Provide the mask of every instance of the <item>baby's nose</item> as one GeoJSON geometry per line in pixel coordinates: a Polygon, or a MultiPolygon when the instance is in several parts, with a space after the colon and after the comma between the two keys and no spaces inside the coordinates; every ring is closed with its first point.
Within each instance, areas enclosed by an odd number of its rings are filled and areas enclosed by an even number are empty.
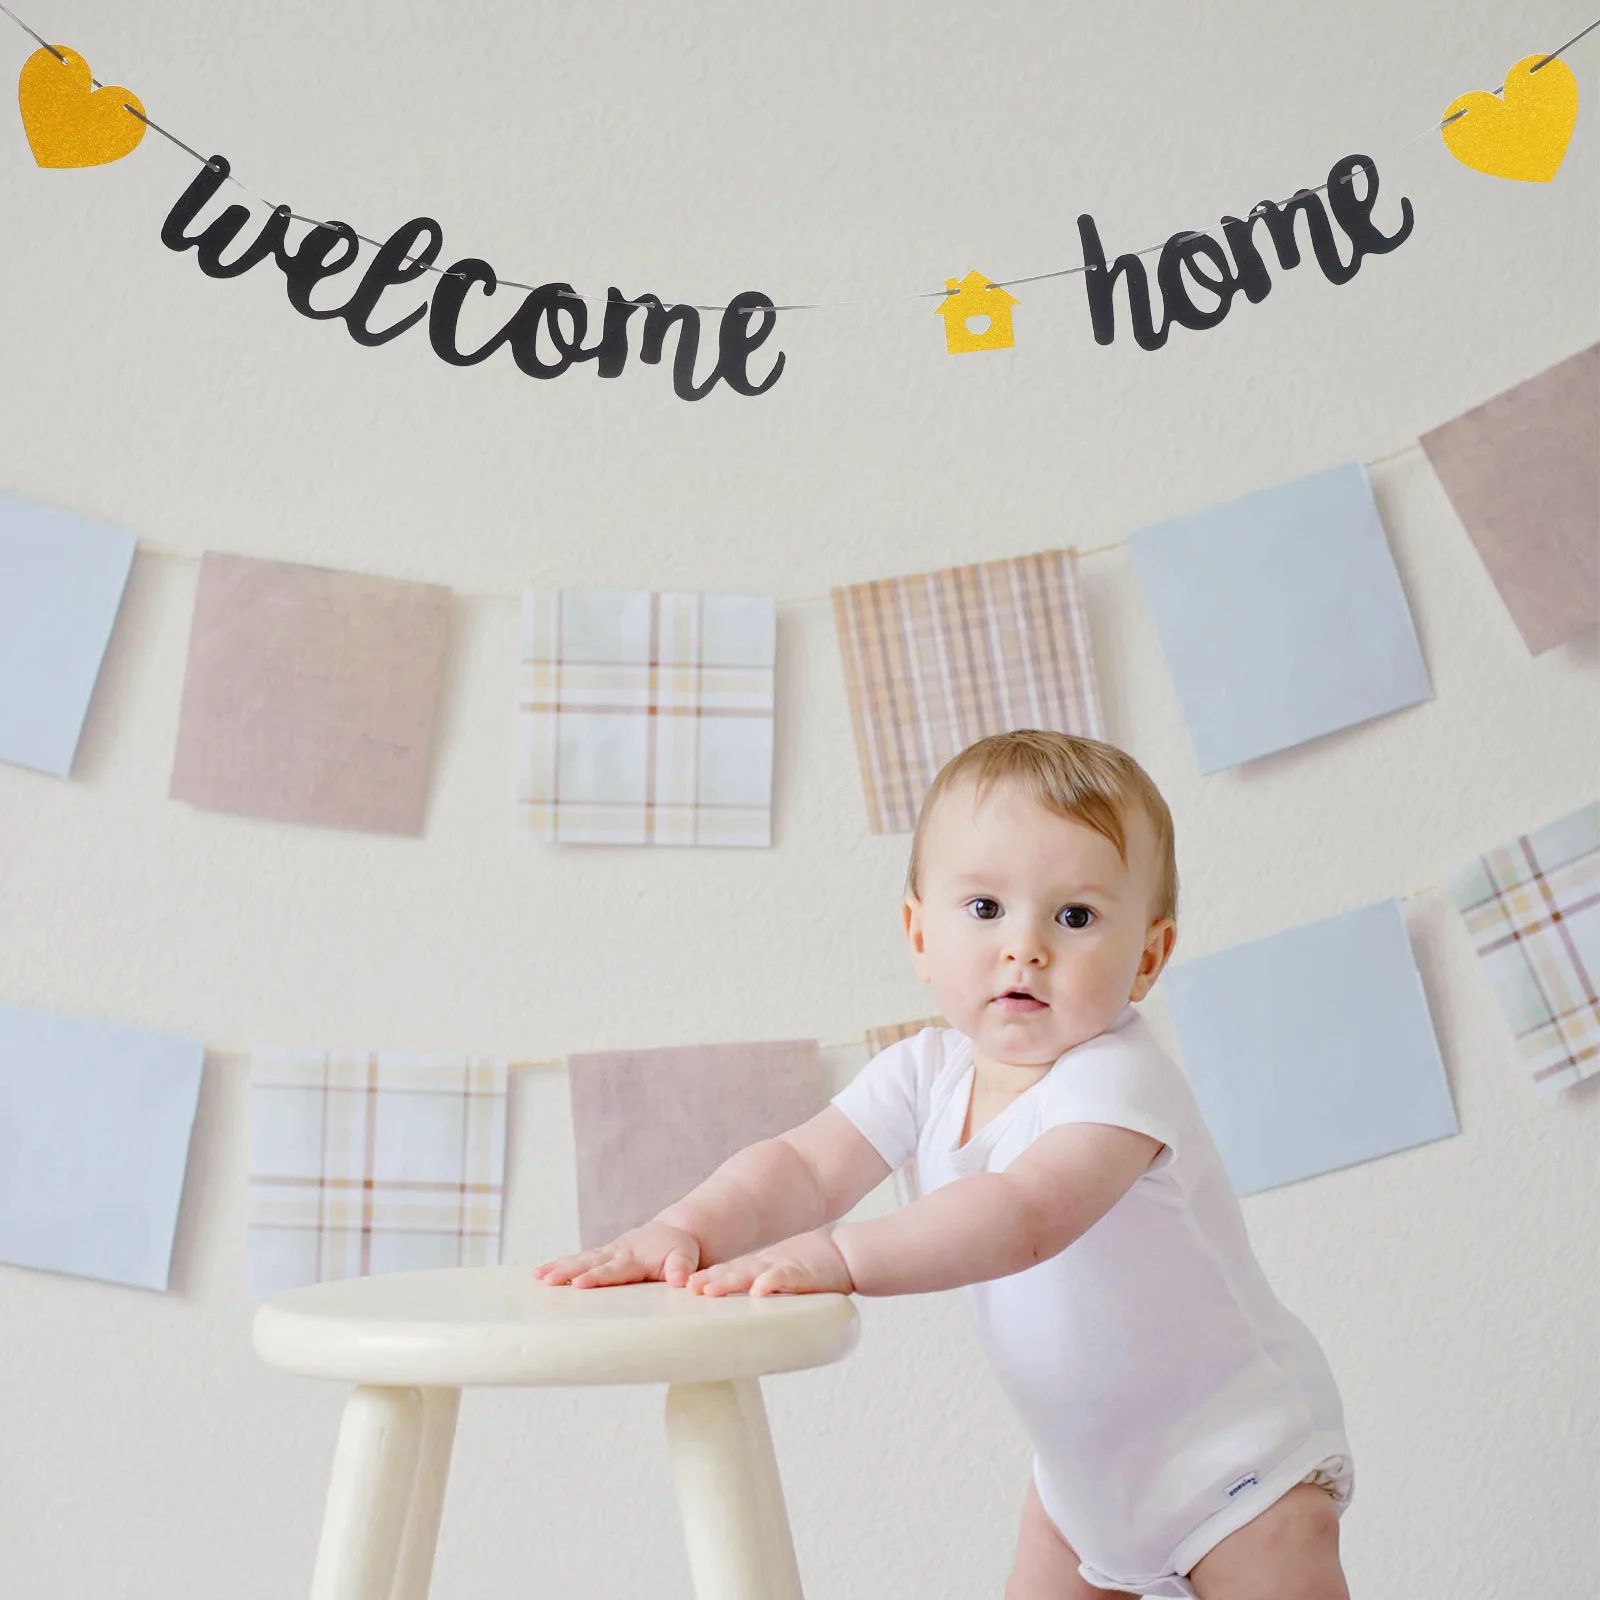
{"type": "Polygon", "coordinates": [[[1042,931],[1029,924],[1012,924],[1004,952],[1007,958],[1037,965],[1044,965],[1049,959],[1048,943],[1042,931]]]}

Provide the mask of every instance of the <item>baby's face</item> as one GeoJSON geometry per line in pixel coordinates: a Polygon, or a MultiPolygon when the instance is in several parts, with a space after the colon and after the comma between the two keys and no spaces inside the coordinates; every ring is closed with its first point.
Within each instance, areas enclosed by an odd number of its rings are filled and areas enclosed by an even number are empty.
{"type": "Polygon", "coordinates": [[[1127,817],[1128,859],[1125,864],[1112,842],[1086,825],[1051,813],[1013,786],[996,784],[978,804],[974,784],[956,785],[939,799],[925,830],[919,873],[920,895],[905,900],[906,931],[919,976],[931,984],[939,1011],[989,1059],[1011,1065],[1043,1066],[1111,1026],[1129,1000],[1144,998],[1173,947],[1173,923],[1151,918],[1158,879],[1154,826],[1137,808],[1127,817]]]}

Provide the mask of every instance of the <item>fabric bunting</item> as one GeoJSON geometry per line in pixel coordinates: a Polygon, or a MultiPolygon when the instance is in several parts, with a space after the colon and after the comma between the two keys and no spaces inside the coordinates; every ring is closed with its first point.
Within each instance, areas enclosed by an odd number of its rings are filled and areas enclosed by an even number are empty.
{"type": "Polygon", "coordinates": [[[744,1145],[785,1132],[818,1112],[825,1103],[817,1041],[709,1045],[581,1054],[569,1058],[568,1071],[577,1155],[580,1234],[583,1248],[605,1243],[679,1199],[744,1145]]]}
{"type": "Polygon", "coordinates": [[[506,1065],[500,1060],[414,1054],[352,1054],[273,1050],[252,1055],[248,1256],[249,1290],[258,1299],[307,1283],[392,1271],[495,1264],[499,1260],[506,1123],[506,1065]]]}
{"type": "Polygon", "coordinates": [[[411,835],[421,834],[450,606],[448,588],[209,551],[201,562],[170,795],[201,807],[281,821],[411,835]]]}
{"type": "Polygon", "coordinates": [[[1065,550],[844,587],[831,591],[871,831],[904,832],[913,829],[921,799],[942,765],[965,746],[987,735],[1027,726],[1101,738],[1103,723],[1079,584],[1076,552],[1065,550]]]}
{"type": "Polygon", "coordinates": [[[1171,967],[1162,979],[1197,1100],[1238,1194],[1247,1195],[1456,1134],[1459,1128],[1428,1008],[1399,903],[1392,899],[1292,928],[1171,967]]]}
{"type": "Polygon", "coordinates": [[[69,775],[88,708],[132,565],[136,544],[132,534],[0,492],[0,759],[63,777],[69,775]]]}
{"type": "Polygon", "coordinates": [[[1364,466],[1352,462],[1135,532],[1129,544],[1202,773],[1209,773],[1285,749],[1431,698],[1428,675],[1364,466]]]}
{"type": "Polygon", "coordinates": [[[155,1290],[168,1289],[176,1230],[202,1076],[204,1049],[201,1040],[32,1008],[0,1005],[0,1262],[155,1290]]]}
{"type": "Polygon", "coordinates": [[[1600,622],[1600,345],[1594,345],[1422,436],[1422,445],[1531,653],[1542,653],[1600,622]]]}
{"type": "Polygon", "coordinates": [[[1592,805],[1485,854],[1450,874],[1449,888],[1536,1086],[1545,1093],[1568,1087],[1600,1070],[1600,804],[1592,805]]]}
{"type": "Polygon", "coordinates": [[[532,835],[564,844],[770,846],[776,633],[776,603],[769,598],[694,593],[668,594],[529,589],[524,596],[521,659],[518,800],[522,825],[532,835]]]}

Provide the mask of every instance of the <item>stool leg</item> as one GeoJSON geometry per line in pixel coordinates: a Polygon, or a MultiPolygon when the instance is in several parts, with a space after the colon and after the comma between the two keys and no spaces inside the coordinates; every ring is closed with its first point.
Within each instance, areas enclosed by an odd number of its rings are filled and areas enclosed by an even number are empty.
{"type": "Polygon", "coordinates": [[[804,1600],[782,1487],[759,1380],[753,1378],[737,1381],[734,1386],[739,1391],[740,1407],[746,1426],[748,1462],[762,1505],[768,1567],[768,1593],[771,1600],[804,1600]]]}
{"type": "Polygon", "coordinates": [[[459,1389],[430,1388],[423,1390],[424,1416],[422,1437],[411,1498],[390,1600],[428,1600],[431,1578],[460,1401],[459,1389]]]}
{"type": "Polygon", "coordinates": [[[776,1464],[757,1381],[672,1384],[668,1391],[666,1411],[668,1438],[696,1600],[801,1600],[801,1591],[776,1464]]]}
{"type": "Polygon", "coordinates": [[[417,1389],[357,1386],[346,1402],[336,1449],[311,1591],[311,1600],[390,1600],[402,1536],[405,1528],[424,1427],[424,1399],[417,1389]]]}

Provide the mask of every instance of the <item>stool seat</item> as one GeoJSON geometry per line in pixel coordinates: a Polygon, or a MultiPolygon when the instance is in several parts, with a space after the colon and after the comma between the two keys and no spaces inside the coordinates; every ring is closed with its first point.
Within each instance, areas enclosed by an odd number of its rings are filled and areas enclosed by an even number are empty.
{"type": "Polygon", "coordinates": [[[707,1298],[658,1283],[581,1290],[538,1283],[527,1266],[496,1266],[387,1274],[315,1284],[280,1294],[259,1307],[252,1326],[255,1349],[269,1365],[307,1376],[352,1382],[340,1427],[311,1587],[311,1600],[428,1600],[462,1387],[666,1384],[666,1428],[696,1600],[804,1600],[759,1381],[766,1374],[816,1367],[845,1357],[857,1342],[859,1323],[852,1299],[842,1295],[707,1298]]]}
{"type": "Polygon", "coordinates": [[[657,1282],[584,1290],[538,1283],[528,1267],[499,1266],[398,1273],[320,1283],[285,1292],[259,1307],[253,1326],[254,1349],[270,1365],[303,1375],[380,1385],[429,1387],[595,1385],[724,1381],[821,1366],[844,1357],[857,1342],[860,1322],[850,1297],[839,1294],[709,1298],[657,1282]]]}

